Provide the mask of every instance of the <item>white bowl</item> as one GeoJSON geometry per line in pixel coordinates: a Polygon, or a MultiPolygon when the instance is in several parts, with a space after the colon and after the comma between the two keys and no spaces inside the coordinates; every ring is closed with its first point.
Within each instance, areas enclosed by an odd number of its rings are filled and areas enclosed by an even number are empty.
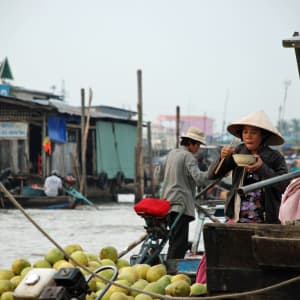
{"type": "Polygon", "coordinates": [[[243,167],[247,165],[252,164],[256,161],[256,157],[252,156],[254,155],[246,154],[233,154],[233,158],[236,164],[239,166],[243,167]]]}

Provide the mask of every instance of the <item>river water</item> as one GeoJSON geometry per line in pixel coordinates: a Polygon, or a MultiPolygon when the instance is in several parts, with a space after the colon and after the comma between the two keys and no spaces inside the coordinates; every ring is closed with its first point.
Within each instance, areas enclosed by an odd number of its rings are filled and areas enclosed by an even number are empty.
{"type": "MultiPolygon", "coordinates": [[[[115,246],[120,252],[127,248],[127,246],[138,240],[145,232],[143,219],[135,213],[132,203],[126,203],[122,204],[118,203],[104,203],[96,206],[100,209],[97,210],[91,206],[81,206],[75,209],[53,210],[27,209],[26,212],[32,220],[36,223],[57,243],[63,247],[72,243],[77,243],[81,245],[85,252],[89,252],[97,255],[102,247],[109,245],[115,246]]],[[[32,263],[39,259],[43,258],[48,249],[54,246],[18,209],[0,209],[0,268],[10,268],[13,261],[17,258],[22,257],[27,259],[32,263]]],[[[140,245],[138,245],[123,257],[129,259],[131,255],[138,253],[140,245]]],[[[196,221],[191,222],[190,235],[192,239],[196,221]]]]}

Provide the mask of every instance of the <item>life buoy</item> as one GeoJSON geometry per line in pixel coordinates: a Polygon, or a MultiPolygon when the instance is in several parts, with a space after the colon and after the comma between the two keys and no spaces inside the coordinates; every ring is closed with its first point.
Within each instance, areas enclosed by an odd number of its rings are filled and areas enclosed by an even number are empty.
{"type": "Polygon", "coordinates": [[[123,185],[124,184],[125,176],[123,172],[122,171],[118,171],[115,178],[117,186],[119,186],[119,187],[123,185]]]}
{"type": "Polygon", "coordinates": [[[98,184],[100,188],[104,190],[105,189],[108,187],[108,176],[106,172],[100,172],[99,176],[98,177],[98,184]]]}

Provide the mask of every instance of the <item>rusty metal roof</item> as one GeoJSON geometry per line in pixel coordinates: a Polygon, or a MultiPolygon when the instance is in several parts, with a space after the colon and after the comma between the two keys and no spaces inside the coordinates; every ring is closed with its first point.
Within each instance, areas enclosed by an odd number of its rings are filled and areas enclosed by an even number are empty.
{"type": "MultiPolygon", "coordinates": [[[[29,99],[22,99],[14,97],[8,96],[4,96],[0,95],[0,102],[2,101],[8,103],[10,102],[16,105],[26,106],[31,107],[29,108],[38,106],[46,110],[52,110],[62,114],[66,114],[76,116],[81,116],[81,107],[77,106],[72,106],[63,101],[54,99],[45,100],[33,99],[35,100],[29,99]]],[[[101,119],[102,118],[123,120],[132,121],[136,122],[127,116],[134,116],[134,112],[129,111],[126,115],[124,109],[121,109],[109,107],[111,109],[105,109],[105,106],[100,106],[96,107],[90,107],[90,118],[97,118],[101,119]]],[[[87,114],[88,109],[86,106],[85,111],[87,114]]]]}

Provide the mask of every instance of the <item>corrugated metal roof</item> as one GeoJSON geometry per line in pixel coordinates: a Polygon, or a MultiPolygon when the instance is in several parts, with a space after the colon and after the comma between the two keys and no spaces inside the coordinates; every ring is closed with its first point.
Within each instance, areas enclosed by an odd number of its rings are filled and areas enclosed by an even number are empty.
{"type": "MultiPolygon", "coordinates": [[[[75,106],[71,106],[68,104],[64,102],[57,100],[48,100],[48,105],[54,107],[59,111],[57,112],[63,113],[81,116],[81,107],[75,106]]],[[[110,111],[97,110],[95,107],[91,107],[90,110],[90,116],[93,118],[102,118],[121,119],[128,120],[128,114],[124,115],[124,113],[120,113],[119,115],[110,111]]],[[[85,110],[87,114],[88,109],[87,106],[85,110]]],[[[46,101],[40,101],[42,103],[46,101]]]]}
{"type": "MultiPolygon", "coordinates": [[[[26,99],[21,99],[9,96],[4,96],[0,95],[0,100],[1,102],[1,98],[7,100],[12,100],[18,103],[26,104],[31,105],[37,105],[45,107],[45,109],[52,109],[58,112],[63,114],[67,114],[75,116],[81,116],[81,107],[77,106],[72,106],[63,101],[52,99],[48,100],[26,99]]],[[[120,113],[120,115],[107,111],[99,111],[95,109],[97,108],[92,107],[90,111],[90,117],[93,118],[106,118],[120,120],[124,120],[131,121],[135,122],[135,120],[128,120],[128,117],[122,113],[120,113]]],[[[86,114],[87,112],[87,106],[86,108],[86,114]]]]}
{"type": "Polygon", "coordinates": [[[130,120],[137,115],[137,112],[135,111],[129,110],[127,109],[110,106],[105,105],[102,105],[98,106],[92,106],[96,111],[108,114],[111,114],[125,119],[130,120]]]}
{"type": "Polygon", "coordinates": [[[40,104],[40,105],[49,106],[50,106],[56,109],[58,112],[67,114],[80,116],[81,114],[81,109],[78,107],[71,106],[64,102],[59,100],[49,99],[51,100],[33,100],[33,102],[36,102],[40,104]]]}
{"type": "Polygon", "coordinates": [[[59,95],[49,92],[40,91],[31,89],[24,88],[19,86],[11,86],[11,95],[17,98],[22,99],[31,99],[38,100],[38,99],[42,100],[57,99],[61,101],[63,101],[63,96],[59,95]]]}

